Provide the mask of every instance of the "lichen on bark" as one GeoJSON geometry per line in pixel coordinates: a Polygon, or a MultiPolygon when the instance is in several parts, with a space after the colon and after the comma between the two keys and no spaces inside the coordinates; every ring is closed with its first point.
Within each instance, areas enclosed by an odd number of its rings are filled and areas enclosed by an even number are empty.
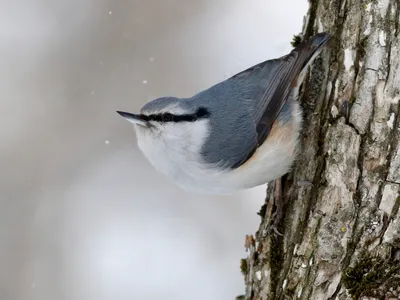
{"type": "Polygon", "coordinates": [[[245,274],[246,290],[245,298],[254,300],[297,299],[400,299],[399,281],[400,271],[392,266],[400,265],[400,103],[400,38],[399,34],[400,4],[397,0],[362,1],[358,0],[312,0],[303,27],[303,35],[309,36],[322,31],[330,32],[333,36],[330,46],[316,59],[303,86],[300,99],[304,112],[304,126],[301,141],[302,150],[291,172],[282,178],[285,217],[279,228],[284,235],[280,237],[269,235],[267,229],[273,210],[273,183],[269,184],[265,207],[260,211],[261,223],[254,240],[246,245],[249,252],[246,261],[247,270],[245,274]],[[359,269],[367,263],[372,266],[369,270],[359,269]]]}

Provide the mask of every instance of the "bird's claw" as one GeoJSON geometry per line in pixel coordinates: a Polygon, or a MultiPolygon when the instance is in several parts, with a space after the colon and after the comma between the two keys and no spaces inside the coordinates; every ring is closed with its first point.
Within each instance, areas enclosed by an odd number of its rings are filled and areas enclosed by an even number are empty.
{"type": "Polygon", "coordinates": [[[276,209],[272,214],[270,218],[270,219],[267,232],[270,234],[272,233],[275,234],[275,237],[283,236],[283,234],[278,230],[278,226],[281,221],[283,216],[283,212],[282,193],[281,179],[280,178],[275,180],[274,194],[274,198],[276,209]]]}
{"type": "Polygon", "coordinates": [[[270,229],[272,233],[272,230],[274,234],[275,232],[276,237],[279,236],[283,237],[282,236],[284,235],[280,232],[279,231],[275,225],[272,225],[270,229]]]}
{"type": "Polygon", "coordinates": [[[284,235],[278,230],[278,225],[280,220],[279,219],[278,213],[275,211],[271,216],[268,228],[268,234],[272,234],[271,233],[275,234],[275,237],[282,236],[284,235]]]}

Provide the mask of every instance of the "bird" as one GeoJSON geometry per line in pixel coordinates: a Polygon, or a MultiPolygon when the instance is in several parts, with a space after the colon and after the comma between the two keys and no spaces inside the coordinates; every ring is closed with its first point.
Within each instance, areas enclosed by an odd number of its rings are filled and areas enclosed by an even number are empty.
{"type": "Polygon", "coordinates": [[[186,192],[206,194],[228,194],[262,185],[279,178],[289,172],[299,151],[299,137],[302,127],[302,111],[298,99],[300,86],[303,82],[309,66],[320,53],[331,37],[329,33],[321,32],[302,41],[286,55],[275,59],[267,60],[244,70],[188,98],[180,98],[171,96],[154,99],[143,106],[138,113],[120,111],[116,112],[134,125],[138,146],[142,153],[156,170],[164,175],[186,192]]]}

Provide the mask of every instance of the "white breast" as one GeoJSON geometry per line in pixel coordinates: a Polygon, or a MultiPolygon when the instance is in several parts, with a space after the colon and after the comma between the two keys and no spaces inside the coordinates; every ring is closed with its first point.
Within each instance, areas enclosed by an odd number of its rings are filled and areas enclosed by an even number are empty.
{"type": "MultiPolygon", "coordinates": [[[[217,173],[201,162],[200,150],[208,135],[207,119],[190,123],[190,126],[172,123],[163,126],[168,126],[162,132],[152,131],[139,125],[135,125],[139,147],[143,153],[157,171],[165,175],[183,189],[188,190],[197,190],[201,192],[205,186],[212,185],[214,180],[210,180],[210,174],[217,173]]],[[[214,182],[214,185],[219,185],[214,182]]]]}

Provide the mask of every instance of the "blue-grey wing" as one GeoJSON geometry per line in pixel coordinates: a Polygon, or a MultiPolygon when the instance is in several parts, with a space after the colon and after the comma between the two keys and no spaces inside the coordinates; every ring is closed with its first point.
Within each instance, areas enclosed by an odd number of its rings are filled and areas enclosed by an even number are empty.
{"type": "Polygon", "coordinates": [[[287,55],[277,59],[267,61],[246,70],[234,76],[228,80],[238,81],[238,85],[250,85],[254,87],[252,98],[254,105],[253,117],[256,123],[257,137],[257,146],[261,145],[266,139],[274,123],[286,102],[294,86],[299,75],[318,51],[329,39],[330,35],[326,33],[320,33],[301,43],[287,55]]]}
{"type": "Polygon", "coordinates": [[[209,124],[209,133],[201,152],[203,158],[207,163],[216,164],[224,168],[231,168],[239,162],[243,160],[249,154],[249,150],[256,149],[257,141],[256,125],[252,116],[251,89],[242,86],[230,81],[224,81],[186,100],[192,105],[207,107],[210,113],[208,120],[209,124]]]}
{"type": "Polygon", "coordinates": [[[196,103],[206,105],[211,111],[209,138],[204,145],[202,153],[206,161],[212,163],[221,163],[226,167],[237,168],[247,161],[268,136],[272,126],[286,102],[293,87],[294,82],[318,48],[324,44],[329,38],[329,34],[319,34],[303,42],[287,55],[280,58],[266,61],[237,74],[227,80],[216,85],[196,95],[191,99],[196,99],[196,103]]]}
{"type": "Polygon", "coordinates": [[[215,164],[219,164],[224,167],[237,168],[250,158],[257,148],[259,144],[257,125],[259,122],[272,95],[265,97],[265,91],[275,91],[279,82],[276,78],[281,64],[281,60],[277,59],[263,62],[244,71],[196,95],[188,100],[195,100],[192,103],[205,106],[210,110],[209,127],[209,136],[202,149],[202,156],[207,163],[215,164]]]}

